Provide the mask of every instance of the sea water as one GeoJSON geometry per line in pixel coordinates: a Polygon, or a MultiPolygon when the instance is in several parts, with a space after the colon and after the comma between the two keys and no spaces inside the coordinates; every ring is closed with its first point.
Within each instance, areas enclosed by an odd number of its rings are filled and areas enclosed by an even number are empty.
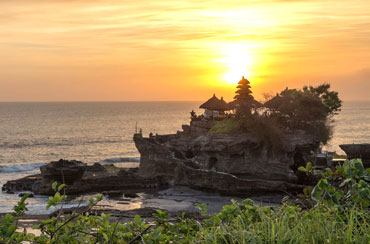
{"type": "MultiPolygon", "coordinates": [[[[0,186],[10,179],[16,179],[27,175],[39,173],[39,167],[48,162],[62,159],[71,159],[78,160],[91,164],[95,162],[110,163],[120,166],[138,163],[140,156],[132,140],[133,134],[142,130],[145,137],[151,132],[161,134],[175,133],[181,129],[182,124],[188,124],[190,119],[190,111],[195,110],[198,114],[202,112],[198,108],[201,102],[62,102],[64,103],[52,102],[48,103],[0,103],[0,186]]],[[[334,135],[327,148],[336,152],[343,154],[338,145],[344,143],[370,143],[370,102],[345,102],[341,114],[334,117],[334,135]]],[[[17,194],[12,195],[0,192],[0,213],[10,211],[12,207],[19,199],[17,194]]],[[[30,213],[43,213],[47,198],[38,196],[28,200],[30,213]]]]}

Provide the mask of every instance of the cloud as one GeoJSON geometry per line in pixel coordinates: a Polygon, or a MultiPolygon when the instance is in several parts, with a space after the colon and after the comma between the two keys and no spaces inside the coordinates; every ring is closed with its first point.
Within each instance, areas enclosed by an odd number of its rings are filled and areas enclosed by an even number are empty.
{"type": "MultiPolygon", "coordinates": [[[[138,82],[143,76],[141,69],[145,69],[147,73],[160,74],[156,79],[168,83],[173,82],[173,75],[165,77],[166,73],[178,72],[182,77],[177,81],[194,80],[200,76],[197,72],[201,72],[205,79],[196,82],[208,82],[204,86],[210,86],[210,77],[221,77],[226,68],[222,66],[216,61],[224,56],[223,46],[235,43],[247,46],[254,59],[258,77],[278,77],[283,80],[282,74],[291,79],[305,77],[341,77],[359,68],[368,66],[370,53],[370,32],[369,3],[358,0],[344,2],[308,0],[230,1],[175,1],[165,0],[161,1],[85,0],[1,0],[0,5],[1,10],[0,17],[0,52],[2,56],[0,63],[0,78],[22,82],[36,82],[37,77],[43,74],[45,80],[53,80],[53,73],[43,73],[45,69],[60,69],[64,71],[56,75],[66,76],[69,72],[75,74],[76,69],[84,69],[84,72],[98,73],[97,66],[107,71],[120,69],[119,78],[123,80],[128,79],[138,82]],[[19,75],[26,72],[29,78],[19,75]]],[[[92,75],[87,78],[97,82],[106,82],[98,75],[92,75]]],[[[343,90],[349,85],[339,82],[343,90]]],[[[360,81],[364,78],[352,76],[360,81]]]]}

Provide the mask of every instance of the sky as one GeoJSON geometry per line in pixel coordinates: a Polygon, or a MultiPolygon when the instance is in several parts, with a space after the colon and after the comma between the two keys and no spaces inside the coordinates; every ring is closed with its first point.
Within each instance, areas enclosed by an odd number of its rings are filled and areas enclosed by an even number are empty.
{"type": "Polygon", "coordinates": [[[147,0],[132,1],[98,0],[0,0],[0,101],[203,101],[215,94],[229,101],[233,98],[237,83],[243,75],[250,80],[255,97],[262,100],[264,94],[273,94],[285,88],[300,88],[305,85],[318,85],[328,81],[344,100],[370,100],[370,1],[366,0],[264,0],[223,1],[215,0],[203,0],[186,1],[164,0],[159,1],[147,0]]]}

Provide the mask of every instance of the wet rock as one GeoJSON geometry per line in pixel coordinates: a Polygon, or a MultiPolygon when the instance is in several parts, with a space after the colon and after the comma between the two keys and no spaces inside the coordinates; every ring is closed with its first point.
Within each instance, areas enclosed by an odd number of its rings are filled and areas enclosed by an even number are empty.
{"type": "Polygon", "coordinates": [[[123,193],[120,191],[105,191],[102,193],[110,198],[118,198],[122,197],[123,193]]]}
{"type": "Polygon", "coordinates": [[[42,178],[40,174],[35,175],[27,176],[17,180],[13,180],[9,181],[5,184],[4,184],[2,188],[4,192],[8,193],[13,192],[13,193],[16,192],[32,191],[32,186],[33,188],[34,183],[42,180],[42,178]]]}
{"type": "MultiPolygon", "coordinates": [[[[163,185],[161,179],[156,177],[142,177],[137,174],[137,169],[131,170],[120,170],[118,167],[117,170],[112,170],[112,172],[102,171],[94,171],[86,170],[82,178],[68,185],[64,189],[66,194],[100,193],[106,191],[119,191],[122,197],[122,190],[126,191],[127,189],[140,190],[153,187],[160,187],[163,185]]],[[[8,181],[3,187],[3,191],[8,192],[20,192],[29,191],[41,195],[53,195],[56,193],[51,187],[53,180],[43,178],[40,173],[39,175],[35,175],[24,177],[20,179],[8,181]]],[[[101,166],[93,166],[96,169],[101,166]]]]}
{"type": "Polygon", "coordinates": [[[88,166],[86,167],[86,171],[91,172],[105,172],[107,171],[105,167],[102,165],[98,163],[94,163],[92,166],[88,166]]]}
{"type": "Polygon", "coordinates": [[[135,193],[126,193],[125,192],[124,197],[129,198],[137,198],[140,196],[135,193]]]}
{"type": "Polygon", "coordinates": [[[67,184],[72,184],[77,181],[79,181],[82,177],[86,169],[86,164],[79,161],[73,160],[65,160],[61,159],[58,161],[51,162],[48,164],[44,165],[40,167],[41,175],[42,176],[44,180],[49,181],[51,182],[56,181],[67,184]]]}

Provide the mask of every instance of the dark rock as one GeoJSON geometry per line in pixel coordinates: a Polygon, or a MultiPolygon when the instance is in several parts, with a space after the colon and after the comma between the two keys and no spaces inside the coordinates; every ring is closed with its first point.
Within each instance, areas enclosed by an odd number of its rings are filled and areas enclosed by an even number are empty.
{"type": "Polygon", "coordinates": [[[87,166],[86,169],[87,172],[105,172],[107,171],[105,167],[102,165],[98,163],[95,163],[91,166],[87,166]]]}
{"type": "Polygon", "coordinates": [[[122,197],[123,193],[122,191],[104,191],[103,194],[108,196],[110,198],[118,198],[122,197]]]}
{"type": "Polygon", "coordinates": [[[362,144],[344,144],[340,145],[340,148],[347,154],[347,158],[350,159],[362,159],[364,167],[369,168],[370,166],[370,144],[366,143],[362,144]]]}
{"type": "MultiPolygon", "coordinates": [[[[122,196],[122,190],[126,190],[130,189],[135,190],[140,190],[153,187],[160,187],[165,185],[160,178],[144,178],[130,172],[121,173],[119,172],[111,172],[113,173],[105,172],[85,172],[84,177],[79,181],[75,182],[71,185],[67,185],[64,189],[65,189],[66,194],[97,193],[107,191],[119,191],[122,196]]],[[[3,187],[5,192],[30,191],[35,194],[44,195],[54,195],[55,191],[51,187],[52,182],[44,180],[40,175],[34,175],[32,176],[28,176],[20,179],[8,181],[3,187]]]]}
{"type": "Polygon", "coordinates": [[[124,197],[129,198],[137,198],[140,196],[135,193],[126,193],[125,192],[124,197]]]}
{"type": "Polygon", "coordinates": [[[60,159],[59,161],[50,162],[49,164],[44,165],[40,167],[41,174],[44,180],[51,182],[56,181],[67,184],[73,184],[75,181],[79,181],[82,177],[86,169],[86,164],[79,161],[71,160],[72,161],[60,159]]]}
{"type": "MultiPolygon", "coordinates": [[[[122,190],[140,190],[155,187],[160,187],[166,184],[161,178],[155,177],[142,177],[137,174],[138,170],[137,168],[134,169],[120,170],[116,168],[109,172],[101,170],[96,170],[102,167],[97,165],[93,166],[92,171],[86,170],[83,176],[78,182],[74,177],[73,183],[68,185],[64,189],[67,195],[73,194],[92,193],[118,191],[122,195],[122,190]]],[[[41,195],[54,195],[55,193],[51,186],[54,180],[48,178],[44,178],[40,175],[33,175],[14,180],[8,181],[3,187],[3,191],[8,192],[20,192],[29,191],[41,195]]],[[[76,172],[71,169],[71,173],[76,172]]],[[[86,168],[84,163],[82,167],[86,168]]],[[[69,161],[74,163],[77,161],[69,161]]],[[[56,171],[56,176],[59,176],[56,171]]],[[[82,173],[76,170],[80,174],[82,173]]]]}
{"type": "Polygon", "coordinates": [[[120,201],[116,203],[119,204],[124,205],[128,205],[131,203],[128,202],[120,201]]]}
{"type": "Polygon", "coordinates": [[[159,177],[171,185],[184,185],[195,188],[213,190],[234,195],[259,192],[299,191],[307,179],[299,175],[298,167],[306,164],[306,162],[313,161],[315,154],[319,147],[319,142],[302,131],[296,131],[292,133],[287,133],[283,139],[284,143],[282,149],[276,150],[253,134],[214,134],[204,133],[201,126],[190,126],[193,131],[191,136],[178,134],[174,135],[158,136],[154,138],[144,138],[138,134],[133,137],[141,156],[139,175],[143,177],[159,177]]]}
{"type": "Polygon", "coordinates": [[[17,180],[12,180],[3,185],[3,191],[8,193],[11,192],[17,192],[32,191],[32,186],[33,188],[34,183],[42,180],[42,178],[40,174],[36,175],[27,176],[17,180]]]}
{"type": "Polygon", "coordinates": [[[28,195],[28,198],[32,198],[35,196],[31,193],[21,193],[17,196],[22,197],[26,195],[28,195]]]}

